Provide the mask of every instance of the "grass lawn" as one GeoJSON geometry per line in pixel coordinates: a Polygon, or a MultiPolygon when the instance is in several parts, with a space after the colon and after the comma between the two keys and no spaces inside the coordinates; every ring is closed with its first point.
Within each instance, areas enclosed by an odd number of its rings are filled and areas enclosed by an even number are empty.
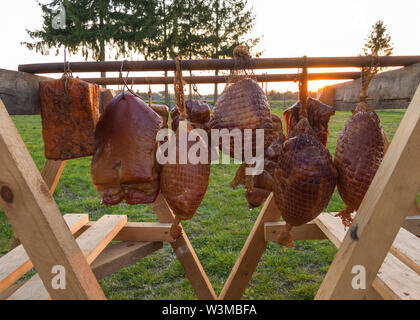
{"type": "MultiPolygon", "coordinates": [[[[247,207],[243,187],[233,191],[229,186],[237,167],[233,165],[214,165],[212,169],[210,183],[205,200],[192,220],[183,222],[183,226],[205,270],[217,293],[219,294],[259,213],[260,208],[249,211],[247,207]]],[[[313,299],[336,251],[335,246],[326,240],[323,241],[295,241],[296,249],[286,249],[270,243],[244,295],[244,299],[313,299]]],[[[100,282],[108,299],[197,299],[186,277],[169,244],[165,244],[163,249],[133,265],[105,279],[100,282]]],[[[127,214],[129,221],[157,221],[150,205],[129,206],[124,204],[108,208],[100,205],[100,197],[91,182],[90,171],[90,158],[68,161],[54,197],[62,213],[89,213],[90,220],[96,220],[104,214],[127,214]]],[[[39,169],[42,169],[44,162],[40,116],[14,116],[13,119],[39,169]]],[[[388,137],[392,138],[404,114],[404,110],[388,110],[378,112],[388,137]]],[[[337,112],[330,122],[330,135],[328,145],[329,152],[334,152],[336,142],[343,125],[350,116],[351,112],[337,112]]],[[[12,230],[3,212],[0,209],[0,256],[7,252],[12,236],[12,230]]],[[[338,211],[344,207],[336,191],[326,211],[338,211]]],[[[273,112],[280,115],[282,111],[280,102],[273,108],[273,112]]]]}

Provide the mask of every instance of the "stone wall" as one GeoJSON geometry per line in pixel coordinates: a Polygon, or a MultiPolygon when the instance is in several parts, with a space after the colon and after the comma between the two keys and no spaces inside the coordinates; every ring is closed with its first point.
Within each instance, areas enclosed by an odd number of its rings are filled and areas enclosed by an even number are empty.
{"type": "Polygon", "coordinates": [[[38,97],[38,89],[40,81],[48,78],[33,75],[26,73],[15,71],[0,69],[0,98],[5,105],[8,112],[13,115],[36,114],[40,113],[38,97]]]}
{"type": "MultiPolygon", "coordinates": [[[[0,69],[0,98],[6,106],[6,108],[10,115],[23,115],[40,114],[40,109],[38,95],[39,82],[50,78],[30,74],[22,72],[0,69]]],[[[116,94],[113,90],[100,88],[100,110],[103,110],[102,105],[109,103],[116,94]]]]}
{"type": "MultiPolygon", "coordinates": [[[[381,73],[377,75],[372,80],[368,92],[368,102],[371,108],[378,109],[398,109],[407,108],[417,89],[420,84],[420,63],[407,67],[391,71],[381,73]]],[[[360,90],[360,79],[326,87],[319,90],[318,94],[318,98],[326,103],[331,105],[332,99],[334,95],[334,107],[338,110],[351,110],[355,108],[359,100],[358,97],[360,90]]]]}

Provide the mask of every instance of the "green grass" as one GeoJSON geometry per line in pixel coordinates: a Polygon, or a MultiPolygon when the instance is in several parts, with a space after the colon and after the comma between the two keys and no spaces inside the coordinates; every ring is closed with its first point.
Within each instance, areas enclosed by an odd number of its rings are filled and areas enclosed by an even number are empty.
{"type": "MultiPolygon", "coordinates": [[[[229,186],[238,165],[213,165],[210,184],[204,201],[193,219],[182,223],[205,270],[217,293],[219,294],[260,211],[260,207],[250,212],[247,207],[243,187],[233,191],[229,186]]],[[[282,248],[274,244],[270,243],[244,295],[244,299],[312,299],[329,267],[336,251],[335,247],[328,241],[297,241],[295,250],[282,248]]],[[[108,299],[196,299],[195,294],[170,246],[166,243],[163,249],[129,267],[124,269],[100,282],[108,299]]],[[[68,161],[54,197],[62,213],[89,213],[90,219],[95,220],[105,214],[127,214],[129,221],[157,221],[150,205],[129,206],[125,204],[107,208],[99,204],[100,198],[91,182],[90,173],[90,158],[68,161]]],[[[40,116],[14,116],[13,119],[38,168],[41,169],[44,163],[40,116]]],[[[391,140],[405,111],[388,110],[378,112],[386,132],[391,140]]],[[[328,148],[333,153],[339,133],[351,113],[347,112],[337,112],[330,122],[330,134],[328,148]]],[[[12,236],[12,230],[3,212],[0,210],[0,256],[7,252],[12,236]]],[[[326,211],[338,211],[344,207],[336,191],[326,211]]],[[[274,113],[281,115],[282,111],[280,103],[273,108],[274,113]]]]}

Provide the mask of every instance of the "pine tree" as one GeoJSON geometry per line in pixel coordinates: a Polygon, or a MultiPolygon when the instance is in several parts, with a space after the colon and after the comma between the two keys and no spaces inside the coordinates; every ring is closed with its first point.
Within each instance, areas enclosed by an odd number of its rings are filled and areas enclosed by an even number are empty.
{"type": "Polygon", "coordinates": [[[363,55],[374,55],[378,56],[381,55],[388,56],[392,54],[394,48],[392,43],[391,36],[389,32],[387,32],[387,27],[382,20],[378,20],[372,27],[372,30],[366,39],[365,38],[366,42],[363,49],[363,55]]]}
{"type": "MultiPolygon", "coordinates": [[[[43,29],[33,31],[27,30],[28,35],[36,42],[24,42],[28,49],[37,51],[44,55],[48,55],[51,48],[55,48],[58,55],[60,47],[64,46],[69,52],[74,54],[80,51],[86,60],[91,56],[95,61],[106,61],[106,48],[118,48],[115,58],[126,56],[135,49],[146,47],[145,40],[152,30],[150,27],[153,16],[149,14],[155,1],[151,0],[130,1],[126,0],[55,0],[46,4],[38,3],[43,13],[43,29]],[[56,28],[53,22],[56,15],[55,8],[64,7],[65,11],[65,28],[56,28]]],[[[105,78],[105,72],[100,75],[105,78]]]]}

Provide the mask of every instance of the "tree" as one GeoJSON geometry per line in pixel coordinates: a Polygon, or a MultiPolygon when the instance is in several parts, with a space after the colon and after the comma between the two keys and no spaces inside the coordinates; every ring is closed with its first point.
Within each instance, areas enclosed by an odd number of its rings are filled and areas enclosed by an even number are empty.
{"type": "MultiPolygon", "coordinates": [[[[149,15],[151,6],[157,1],[149,0],[132,1],[124,0],[55,0],[46,4],[38,3],[43,13],[43,29],[33,31],[27,30],[28,35],[36,42],[24,42],[28,49],[37,51],[44,55],[49,54],[49,49],[56,48],[56,54],[60,53],[59,49],[62,45],[71,53],[81,52],[87,61],[90,53],[94,60],[106,61],[106,47],[114,47],[118,49],[116,57],[128,55],[131,50],[138,47],[146,48],[145,39],[149,34],[153,15],[149,15]],[[65,8],[65,28],[57,28],[53,23],[57,13],[56,8],[65,8]],[[138,33],[133,37],[134,31],[138,33]]],[[[105,78],[105,72],[100,75],[105,78]]]]}
{"type": "MultiPolygon", "coordinates": [[[[389,32],[387,32],[387,28],[382,20],[378,20],[372,27],[372,30],[368,36],[365,40],[366,40],[363,50],[363,55],[377,56],[382,55],[388,56],[392,54],[393,50],[393,46],[391,40],[391,36],[389,32]]],[[[370,66],[366,67],[362,67],[361,85],[361,89],[359,95],[359,99],[362,104],[363,101],[367,107],[366,101],[368,96],[368,89],[369,85],[375,74],[384,68],[382,68],[375,66],[370,66]]]]}
{"type": "Polygon", "coordinates": [[[392,43],[391,36],[389,32],[387,32],[387,27],[382,20],[378,20],[372,27],[372,30],[366,39],[366,43],[364,44],[363,53],[365,55],[377,55],[375,56],[383,55],[388,56],[392,54],[394,48],[392,43]]]}
{"type": "MultiPolygon", "coordinates": [[[[209,57],[217,59],[229,57],[232,57],[234,48],[239,44],[245,45],[251,50],[257,45],[261,38],[246,38],[253,29],[255,25],[255,16],[251,9],[246,10],[247,0],[208,0],[211,11],[211,19],[208,21],[206,29],[209,35],[209,45],[207,50],[209,57]]],[[[215,83],[214,98],[215,103],[218,95],[218,85],[215,83]]],[[[218,76],[218,70],[214,74],[218,76]]],[[[261,55],[258,52],[256,56],[261,55]]]]}

